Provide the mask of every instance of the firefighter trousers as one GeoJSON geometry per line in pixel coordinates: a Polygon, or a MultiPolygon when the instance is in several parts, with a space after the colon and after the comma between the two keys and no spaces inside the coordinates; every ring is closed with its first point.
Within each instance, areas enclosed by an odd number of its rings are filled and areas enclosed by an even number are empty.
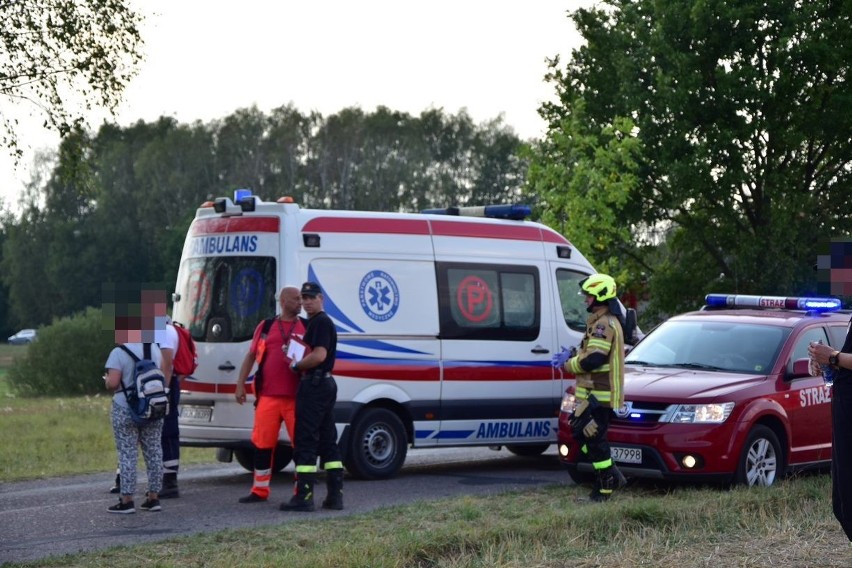
{"type": "Polygon", "coordinates": [[[597,424],[597,432],[592,436],[586,436],[583,430],[588,423],[589,419],[578,420],[576,426],[572,428],[572,435],[575,441],[579,444],[581,452],[588,456],[597,471],[611,465],[611,449],[606,437],[610,421],[611,409],[603,406],[597,406],[593,409],[586,410],[589,414],[588,418],[594,420],[597,424]]]}
{"type": "Polygon", "coordinates": [[[294,459],[297,474],[317,472],[317,457],[319,457],[322,465],[329,469],[342,468],[342,458],[337,442],[337,434],[334,416],[334,410],[337,394],[337,385],[330,372],[320,376],[305,374],[301,380],[296,398],[296,419],[294,444],[295,448],[294,459]]]}
{"type": "Polygon", "coordinates": [[[832,399],[831,403],[832,417],[832,500],[833,511],[848,539],[852,542],[852,380],[836,379],[832,387],[832,399]]]}

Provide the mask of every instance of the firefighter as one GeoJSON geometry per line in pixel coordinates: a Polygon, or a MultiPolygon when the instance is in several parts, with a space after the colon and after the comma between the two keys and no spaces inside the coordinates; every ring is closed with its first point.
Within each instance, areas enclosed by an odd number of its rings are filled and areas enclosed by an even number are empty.
{"type": "Polygon", "coordinates": [[[287,511],[313,511],[315,507],[313,494],[317,471],[317,457],[326,472],[327,496],[322,504],[322,508],[339,510],[343,509],[343,466],[341,454],[338,446],[334,412],[337,395],[337,386],[332,374],[336,356],[337,334],[333,321],[323,310],[323,295],[319,284],[310,281],[304,283],[301,289],[302,306],[309,318],[303,339],[310,352],[290,367],[301,376],[296,398],[295,450],[294,459],[296,474],[294,495],[289,502],[281,504],[280,509],[287,511]]]}
{"type": "Polygon", "coordinates": [[[594,467],[596,475],[590,499],[596,502],[606,501],[616,489],[623,487],[627,481],[612,460],[610,447],[606,437],[612,411],[623,405],[624,359],[623,313],[616,297],[616,282],[608,275],[599,273],[590,276],[580,282],[580,293],[584,295],[589,315],[585,333],[578,350],[569,352],[563,348],[563,352],[554,356],[554,366],[561,366],[576,376],[575,408],[571,420],[572,436],[594,467]]]}

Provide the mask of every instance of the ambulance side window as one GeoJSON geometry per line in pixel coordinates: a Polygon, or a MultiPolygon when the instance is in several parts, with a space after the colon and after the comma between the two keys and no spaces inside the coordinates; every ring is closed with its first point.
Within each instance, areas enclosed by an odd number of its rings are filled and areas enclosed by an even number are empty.
{"type": "Polygon", "coordinates": [[[541,302],[538,270],[534,267],[485,264],[438,263],[439,300],[441,339],[451,339],[529,341],[537,339],[539,335],[541,302]]]}
{"type": "Polygon", "coordinates": [[[588,316],[584,299],[584,296],[580,294],[579,282],[589,275],[565,269],[558,269],[556,272],[556,278],[559,297],[565,323],[570,329],[581,332],[585,331],[586,320],[588,316]]]}

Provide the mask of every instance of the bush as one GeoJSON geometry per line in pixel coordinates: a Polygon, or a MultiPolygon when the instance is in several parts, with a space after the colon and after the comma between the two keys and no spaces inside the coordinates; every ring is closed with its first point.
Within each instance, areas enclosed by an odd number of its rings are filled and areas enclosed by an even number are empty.
{"type": "Polygon", "coordinates": [[[45,396],[69,396],[104,393],[103,375],[105,362],[114,344],[114,332],[104,329],[101,309],[89,308],[84,312],[69,317],[56,320],[49,326],[39,329],[37,340],[29,345],[26,356],[17,359],[9,370],[8,379],[12,390],[15,394],[26,397],[45,396]]]}

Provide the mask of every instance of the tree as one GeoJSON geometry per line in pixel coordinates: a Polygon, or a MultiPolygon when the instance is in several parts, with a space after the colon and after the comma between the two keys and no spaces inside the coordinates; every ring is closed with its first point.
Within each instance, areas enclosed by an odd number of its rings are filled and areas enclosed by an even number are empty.
{"type": "Polygon", "coordinates": [[[852,8],[848,2],[773,0],[756,3],[749,0],[607,0],[599,8],[578,10],[571,17],[586,41],[565,68],[554,58],[547,79],[554,84],[560,101],[542,106],[539,113],[549,122],[546,138],[535,148],[527,188],[541,199],[544,218],[558,225],[564,219],[566,233],[575,243],[599,243],[588,249],[597,266],[625,269],[627,282],[636,282],[643,271],[648,274],[652,301],[664,313],[695,306],[710,289],[742,293],[793,294],[812,289],[818,275],[812,270],[819,248],[829,237],[847,234],[852,228],[852,131],[850,67],[852,61],[852,8]]]}
{"type": "MultiPolygon", "coordinates": [[[[136,66],[141,59],[142,40],[138,28],[142,18],[130,9],[128,0],[78,0],[71,2],[41,2],[33,0],[0,3],[0,91],[9,105],[27,103],[38,107],[45,116],[44,126],[54,128],[63,136],[83,122],[81,111],[98,106],[114,111],[123,91],[136,72],[136,66]]],[[[1,143],[19,156],[16,122],[5,109],[2,115],[1,143]]]]}

